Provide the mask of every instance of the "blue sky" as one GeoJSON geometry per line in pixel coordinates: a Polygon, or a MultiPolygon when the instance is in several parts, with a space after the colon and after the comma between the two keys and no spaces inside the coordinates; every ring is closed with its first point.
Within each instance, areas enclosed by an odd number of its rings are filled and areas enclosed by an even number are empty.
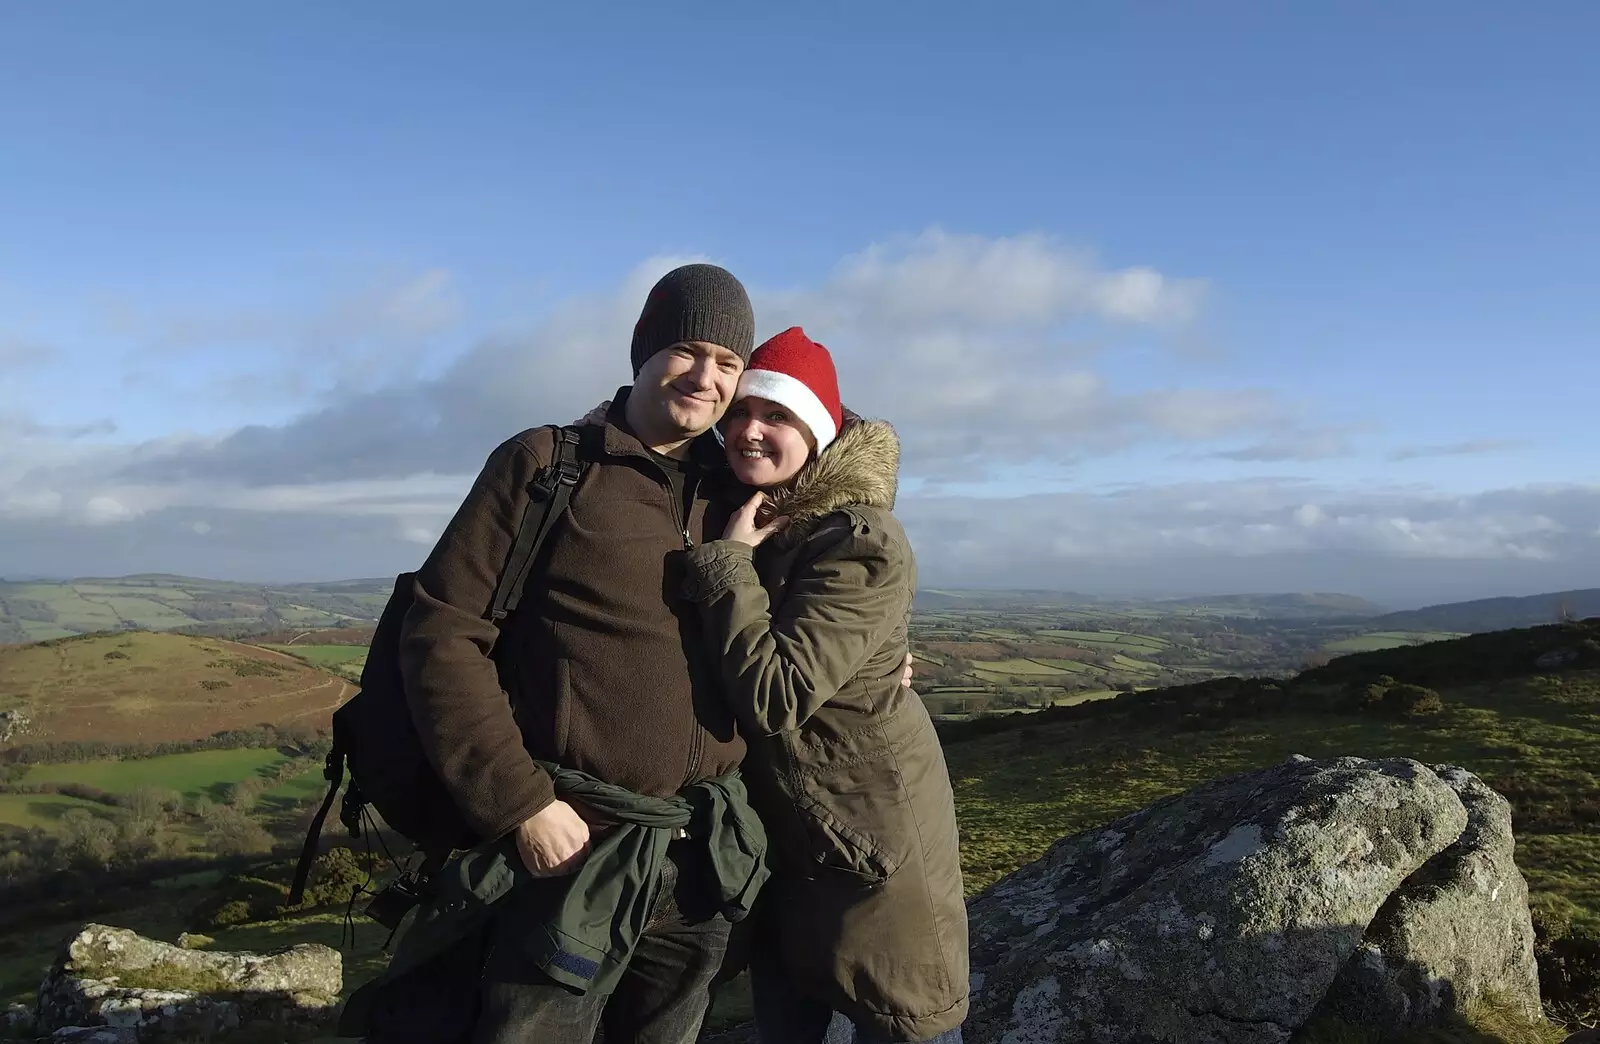
{"type": "Polygon", "coordinates": [[[1134,523],[1115,506],[1204,484],[1214,498],[1268,483],[1282,495],[1200,537],[1157,526],[1142,545],[1117,549],[1086,534],[1067,550],[1038,548],[1036,567],[987,565],[928,532],[918,545],[928,575],[973,584],[1043,571],[1056,583],[1155,589],[1217,583],[1216,558],[1237,559],[1240,589],[1341,579],[1392,600],[1600,582],[1594,530],[1600,467],[1583,434],[1599,376],[1600,70],[1591,58],[1600,12],[1590,4],[1086,5],[823,4],[770,13],[739,5],[307,4],[11,5],[0,18],[0,455],[0,527],[15,525],[0,573],[168,569],[258,576],[379,574],[404,568],[493,442],[488,431],[454,431],[428,468],[460,479],[423,496],[405,459],[359,476],[409,503],[404,519],[343,495],[314,520],[294,513],[341,479],[350,445],[305,432],[347,429],[383,394],[439,405],[478,358],[559,359],[521,404],[498,389],[506,428],[568,418],[627,378],[621,341],[607,355],[589,342],[637,309],[626,290],[687,256],[723,262],[752,286],[764,334],[799,320],[838,354],[847,396],[901,423],[907,443],[908,526],[959,500],[967,548],[997,539],[982,518],[1063,509],[1057,495],[1114,529],[1134,523]],[[398,528],[359,555],[273,551],[251,526],[381,516],[398,528]],[[272,470],[192,479],[254,423],[278,442],[272,470]],[[1250,533],[1312,503],[1349,521],[1330,533],[1249,550],[1250,533]],[[1399,550],[1386,536],[1346,547],[1352,530],[1417,525],[1454,502],[1449,538],[1399,550]],[[1054,297],[947,307],[950,285],[1025,286],[1046,271],[1054,297]],[[1044,374],[1096,382],[1060,416],[1017,397],[1044,374]],[[1160,290],[1144,309],[1105,304],[1130,271],[1160,273],[1160,290]],[[1273,556],[1336,549],[1363,564],[1296,571],[1273,556]],[[945,423],[953,387],[993,382],[987,403],[945,423]],[[106,462],[173,458],[157,482],[106,462]],[[977,461],[945,444],[970,427],[977,461]],[[928,347],[942,331],[961,342],[953,354],[928,347]]]}

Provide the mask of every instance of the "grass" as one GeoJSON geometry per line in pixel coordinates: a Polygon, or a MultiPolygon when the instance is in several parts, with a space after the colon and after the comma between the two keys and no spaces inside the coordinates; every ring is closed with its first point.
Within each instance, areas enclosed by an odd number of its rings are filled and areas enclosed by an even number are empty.
{"type": "Polygon", "coordinates": [[[1530,1022],[1514,1001],[1492,996],[1475,998],[1469,1002],[1463,1014],[1447,1019],[1443,1025],[1393,1034],[1384,1034],[1352,1027],[1336,1019],[1324,1017],[1301,1029],[1294,1037],[1295,1044],[1558,1044],[1566,1038],[1567,1031],[1551,1022],[1543,1020],[1530,1022]]]}
{"type": "Polygon", "coordinates": [[[973,672],[981,676],[998,677],[1058,677],[1071,673],[1063,669],[1030,659],[1012,659],[1001,661],[986,661],[973,664],[973,672]]]}
{"type": "Polygon", "coordinates": [[[261,796],[261,802],[280,810],[287,811],[300,805],[309,798],[320,797],[327,791],[328,783],[320,766],[309,770],[305,773],[291,778],[264,792],[261,796]]]}
{"type": "Polygon", "coordinates": [[[350,691],[349,681],[286,654],[222,640],[152,632],[122,632],[102,635],[69,637],[47,644],[0,647],[0,689],[5,705],[21,705],[33,720],[25,741],[83,741],[149,743],[203,738],[222,730],[250,728],[267,721],[284,725],[299,721],[314,727],[326,727],[333,710],[350,691]]]}
{"type": "Polygon", "coordinates": [[[74,962],[72,971],[86,978],[100,979],[115,975],[118,987],[171,991],[185,991],[206,994],[226,994],[234,991],[228,980],[213,970],[187,968],[165,963],[154,964],[131,971],[119,971],[113,966],[108,967],[74,962]]]}
{"type": "Polygon", "coordinates": [[[1336,654],[1377,651],[1458,638],[1461,634],[1445,632],[1403,631],[1385,631],[1354,636],[1327,643],[1324,647],[1325,651],[1336,654]]]}
{"type": "Polygon", "coordinates": [[[0,583],[0,596],[18,606],[13,610],[0,603],[0,632],[31,640],[129,627],[156,630],[202,626],[232,625],[259,633],[273,626],[330,626],[346,620],[375,622],[392,588],[384,581],[274,587],[173,576],[134,576],[114,579],[91,579],[57,582],[0,583]]]}
{"type": "Polygon", "coordinates": [[[1057,699],[1054,705],[1061,706],[1069,706],[1115,698],[1121,694],[1120,690],[1104,689],[1076,693],[1057,699]]]}
{"type": "Polygon", "coordinates": [[[80,808],[102,816],[108,811],[105,805],[75,797],[56,794],[0,794],[0,823],[10,824],[27,828],[37,827],[49,830],[54,828],[65,813],[74,808],[80,808]]]}
{"type": "Polygon", "coordinates": [[[1168,648],[1172,643],[1162,638],[1117,631],[1060,630],[1053,629],[1039,631],[1038,636],[1094,647],[1111,648],[1134,654],[1157,652],[1168,648]]]}
{"type": "Polygon", "coordinates": [[[1097,672],[1101,669],[1093,665],[1074,660],[1066,659],[1039,658],[1032,661],[1075,674],[1085,674],[1097,672]]]}
{"type": "MultiPolygon", "coordinates": [[[[1517,811],[1518,862],[1529,881],[1534,906],[1548,923],[1568,922],[1586,931],[1600,932],[1600,829],[1575,823],[1577,803],[1600,795],[1600,668],[1495,679],[1474,654],[1456,663],[1456,684],[1429,681],[1444,695],[1445,712],[1423,723],[1320,712],[1291,711],[1248,720],[1184,726],[1156,715],[1125,714],[1114,705],[1075,720],[1015,716],[1006,731],[946,745],[946,754],[956,792],[967,887],[973,893],[1039,855],[1062,836],[1101,825],[1158,799],[1219,776],[1278,763],[1295,753],[1311,756],[1398,756],[1463,765],[1509,795],[1517,811]]],[[[219,931],[214,949],[267,949],[299,941],[338,942],[342,911],[219,931]]],[[[0,951],[0,993],[22,994],[36,983],[45,948],[59,945],[42,934],[27,955],[0,951]]],[[[154,911],[117,911],[115,921],[158,938],[173,939],[181,927],[182,890],[174,889],[175,898],[154,911]]],[[[347,957],[347,991],[381,968],[383,929],[361,920],[356,947],[347,957]]],[[[1519,1027],[1490,1029],[1495,1013],[1487,1008],[1473,1014],[1459,1036],[1430,1036],[1435,1041],[1503,1041],[1538,1044],[1550,1036],[1517,1036],[1519,1027]]],[[[1356,657],[1359,676],[1404,672],[1385,663],[1413,663],[1453,655],[1450,645],[1356,657]]],[[[269,795],[320,793],[323,783],[314,771],[275,787],[269,795]]],[[[1323,1044],[1360,1040],[1331,1025],[1305,1041],[1323,1044]]],[[[1107,690],[1069,695],[1057,703],[1074,703],[1116,696],[1107,690]]],[[[1117,632],[1057,632],[1055,638],[1094,633],[1109,642],[1131,637],[1117,632]]],[[[1016,659],[982,666],[1054,665],[1016,659]]],[[[724,1003],[734,1018],[739,1001],[731,992],[724,1003]]],[[[1147,648],[1122,653],[1134,663],[1147,648]]]]}
{"type": "Polygon", "coordinates": [[[1345,755],[1411,757],[1425,762],[1458,764],[1505,788],[1507,779],[1548,790],[1553,797],[1518,799],[1518,860],[1528,878],[1535,908],[1565,912],[1575,924],[1600,932],[1600,836],[1537,825],[1567,795],[1595,794],[1600,753],[1600,670],[1445,689],[1446,712],[1429,726],[1364,717],[1294,713],[1185,732],[1168,723],[1131,720],[1043,721],[947,746],[946,754],[956,791],[967,886],[973,893],[1039,855],[1057,838],[1103,824],[1163,797],[1220,776],[1275,764],[1296,753],[1319,758],[1345,755]]]}
{"type": "MultiPolygon", "coordinates": [[[[388,935],[387,929],[358,916],[354,943],[340,946],[345,916],[342,909],[282,920],[262,922],[231,928],[208,930],[215,942],[205,948],[214,951],[244,950],[262,952],[302,943],[320,943],[341,951],[343,962],[343,993],[344,997],[382,971],[388,960],[381,947],[388,935]]],[[[0,952],[0,1007],[12,1003],[31,1004],[38,983],[61,948],[83,924],[73,920],[38,931],[24,945],[10,952],[0,952]]],[[[151,938],[175,943],[179,933],[189,928],[182,904],[156,903],[118,912],[113,923],[151,938]]]]}
{"type": "Polygon", "coordinates": [[[297,645],[274,643],[262,645],[264,647],[286,653],[318,667],[332,667],[364,663],[368,650],[367,646],[337,645],[297,645]]]}
{"type": "Polygon", "coordinates": [[[74,782],[116,793],[123,793],[144,786],[175,790],[187,796],[214,796],[221,786],[264,774],[289,759],[276,750],[254,748],[210,750],[140,759],[31,765],[23,783],[74,782]]]}

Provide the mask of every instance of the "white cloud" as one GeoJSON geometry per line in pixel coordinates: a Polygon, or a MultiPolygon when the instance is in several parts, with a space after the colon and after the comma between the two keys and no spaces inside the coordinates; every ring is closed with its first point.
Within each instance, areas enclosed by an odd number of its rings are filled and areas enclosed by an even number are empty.
{"type": "Polygon", "coordinates": [[[1003,586],[1050,586],[1094,590],[1242,591],[1323,589],[1405,600],[1412,584],[1426,583],[1442,597],[1467,596],[1480,589],[1538,590],[1542,584],[1569,587],[1600,583],[1600,538],[1591,521],[1600,510],[1600,486],[1530,487],[1460,497],[1423,488],[1359,490],[1283,480],[1136,487],[1109,494],[1050,494],[1014,498],[906,497],[896,509],[914,540],[925,583],[1003,586]]]}
{"type": "Polygon", "coordinates": [[[459,325],[465,307],[451,272],[436,268],[382,279],[329,294],[302,313],[258,307],[192,311],[181,314],[152,312],[125,302],[101,303],[100,317],[109,332],[138,346],[122,379],[126,387],[152,393],[169,386],[246,403],[289,397],[304,400],[336,389],[343,393],[370,391],[388,383],[397,375],[409,375],[459,325]],[[231,361],[223,373],[194,388],[179,379],[194,358],[224,352],[231,361]]]}
{"type": "Polygon", "coordinates": [[[1234,449],[1217,451],[1206,455],[1210,458],[1240,462],[1273,463],[1292,461],[1314,461],[1350,456],[1356,451],[1346,436],[1338,431],[1308,432],[1287,432],[1269,439],[1234,449]]]}
{"type": "MultiPolygon", "coordinates": [[[[905,496],[896,510],[912,538],[924,586],[1049,587],[1110,593],[1219,593],[1235,591],[1339,590],[1397,604],[1600,585],[1600,486],[1513,488],[1465,497],[1408,487],[1374,491],[1285,480],[1134,486],[1108,493],[1044,494],[1012,498],[905,496]]],[[[10,512],[0,515],[0,573],[113,574],[152,570],[263,579],[309,579],[389,575],[417,566],[471,482],[469,476],[406,481],[328,484],[290,492],[194,487],[194,495],[137,511],[119,495],[54,517],[10,512]],[[198,534],[192,501],[204,500],[208,533],[198,534]]]]}
{"type": "MultiPolygon", "coordinates": [[[[54,430],[16,417],[0,422],[0,572],[170,571],[284,578],[380,575],[412,567],[443,526],[492,446],[524,427],[574,419],[627,380],[628,333],[651,282],[687,257],[645,260],[610,293],[564,302],[530,330],[483,340],[425,379],[370,365],[381,348],[411,343],[420,353],[458,322],[461,305],[448,272],[428,271],[328,305],[309,318],[256,323],[249,315],[152,330],[151,342],[186,351],[234,334],[278,345],[258,360],[288,372],[314,361],[314,385],[341,389],[287,423],[118,445],[105,426],[54,430]]],[[[904,440],[907,475],[979,485],[998,465],[1060,466],[1146,444],[1188,456],[1256,462],[1322,459],[1345,451],[1350,428],[1318,427],[1306,406],[1248,386],[1131,383],[1111,377],[1130,331],[1142,351],[1177,343],[1202,325],[1206,285],[1141,267],[1112,270],[1043,236],[986,239],[933,232],[847,257],[815,288],[753,291],[762,336],[798,322],[836,351],[847,405],[894,421],[904,440]]],[[[1281,480],[1159,486],[1009,499],[909,495],[901,505],[928,583],[1205,590],[1342,589],[1371,594],[1406,583],[1515,586],[1562,573],[1567,587],[1596,565],[1595,488],[1513,490],[1461,499],[1421,488],[1365,491],[1281,480]]],[[[1489,450],[1480,442],[1406,450],[1410,456],[1489,450]]]]}
{"type": "Polygon", "coordinates": [[[114,497],[99,495],[88,498],[84,505],[83,512],[83,520],[93,526],[125,521],[135,517],[138,513],[114,497]]]}
{"type": "Polygon", "coordinates": [[[0,371],[14,378],[43,368],[60,358],[61,353],[53,346],[16,332],[0,330],[0,371]]]}
{"type": "Polygon", "coordinates": [[[1459,456],[1476,456],[1510,451],[1522,446],[1521,441],[1501,439],[1476,439],[1451,443],[1400,447],[1386,454],[1390,461],[1399,462],[1428,458],[1459,456]]]}
{"type": "Polygon", "coordinates": [[[1172,323],[1196,319],[1207,290],[1203,280],[1173,279],[1145,266],[1107,272],[1086,252],[1070,249],[1048,236],[1028,235],[996,239],[935,231],[873,247],[843,260],[818,292],[798,295],[819,325],[864,320],[872,325],[927,324],[1046,325],[1077,314],[1135,323],[1172,323]]]}

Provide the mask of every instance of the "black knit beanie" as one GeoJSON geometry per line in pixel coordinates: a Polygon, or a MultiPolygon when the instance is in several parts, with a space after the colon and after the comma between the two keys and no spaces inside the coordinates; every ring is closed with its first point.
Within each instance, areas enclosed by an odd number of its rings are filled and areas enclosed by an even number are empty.
{"type": "Polygon", "coordinates": [[[754,315],[745,287],[728,271],[711,264],[689,264],[669,272],[656,283],[647,298],[632,337],[631,360],[635,376],[650,357],[670,345],[688,341],[704,341],[726,348],[748,362],[754,346],[754,315]]]}

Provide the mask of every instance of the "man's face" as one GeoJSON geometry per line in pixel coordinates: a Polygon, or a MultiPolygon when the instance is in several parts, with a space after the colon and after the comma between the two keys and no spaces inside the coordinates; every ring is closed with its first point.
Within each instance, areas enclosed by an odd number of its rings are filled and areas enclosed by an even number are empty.
{"type": "Polygon", "coordinates": [[[640,398],[652,422],[686,438],[695,437],[712,428],[721,418],[731,401],[744,368],[744,360],[730,350],[710,342],[679,342],[655,353],[646,362],[635,379],[631,396],[640,398]]]}

